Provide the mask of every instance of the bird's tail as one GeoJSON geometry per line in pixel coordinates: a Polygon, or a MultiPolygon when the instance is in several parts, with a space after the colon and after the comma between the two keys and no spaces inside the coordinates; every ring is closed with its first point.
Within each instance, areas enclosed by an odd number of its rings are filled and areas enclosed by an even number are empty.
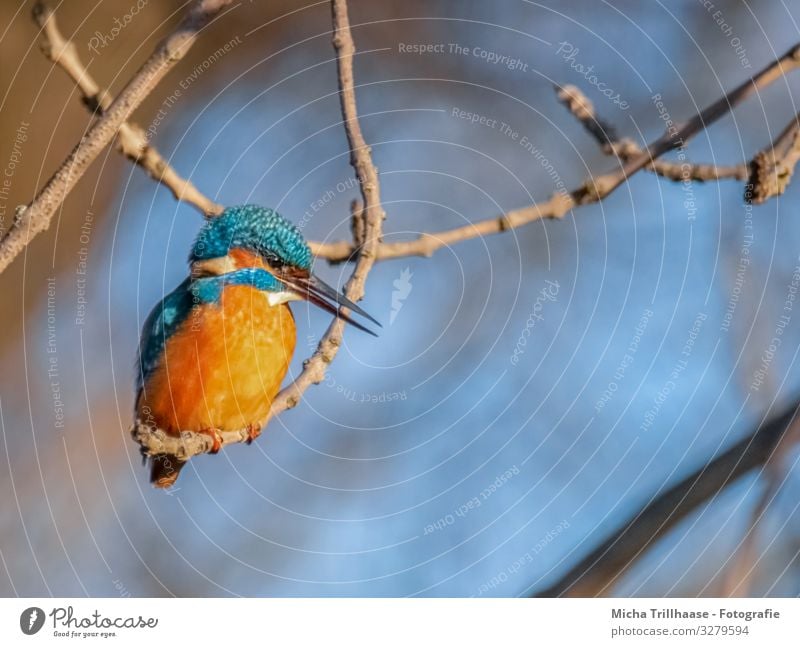
{"type": "Polygon", "coordinates": [[[151,457],[151,470],[150,481],[152,485],[158,488],[170,488],[176,481],[182,468],[186,463],[169,454],[160,454],[155,456],[151,457]]]}

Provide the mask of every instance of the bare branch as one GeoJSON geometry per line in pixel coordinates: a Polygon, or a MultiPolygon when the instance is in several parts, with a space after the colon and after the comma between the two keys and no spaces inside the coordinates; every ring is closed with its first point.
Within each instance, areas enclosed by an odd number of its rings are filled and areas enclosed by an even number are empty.
{"type": "Polygon", "coordinates": [[[782,415],[767,422],[723,453],[665,492],[654,497],[649,504],[624,523],[593,551],[553,585],[536,593],[535,597],[584,597],[605,595],[641,554],[679,522],[738,478],[768,461],[797,417],[800,406],[799,401],[782,415]]]}
{"type": "MultiPolygon", "coordinates": [[[[794,121],[772,147],[757,155],[750,170],[747,165],[719,166],[704,164],[683,164],[654,160],[643,167],[671,181],[708,181],[730,178],[743,181],[751,177],[746,198],[758,203],[783,192],[800,157],[800,140],[796,139],[797,125],[794,121]]],[[[473,238],[498,233],[544,218],[560,218],[574,206],[598,201],[611,191],[590,193],[592,199],[586,199],[587,184],[568,195],[556,193],[548,202],[512,211],[497,217],[451,230],[423,234],[415,240],[377,245],[376,261],[409,256],[429,256],[442,247],[473,238]]],[[[177,199],[191,203],[207,216],[218,215],[224,208],[206,197],[189,181],[181,177],[148,142],[140,127],[123,122],[118,135],[118,144],[123,153],[146,170],[150,176],[166,185],[177,199]]],[[[89,108],[102,113],[112,102],[106,91],[100,89],[80,62],[73,45],[60,34],[51,11],[42,7],[35,16],[45,36],[44,51],[53,62],[61,65],[79,87],[89,108]]],[[[559,98],[609,155],[615,155],[625,164],[647,155],[633,140],[617,137],[612,127],[597,117],[593,105],[576,86],[566,86],[559,91],[559,98]]],[[[719,106],[724,101],[729,109],[748,95],[745,86],[752,84],[764,87],[798,64],[796,48],[705,111],[714,119],[724,114],[719,106]]],[[[353,215],[353,242],[309,243],[313,253],[332,262],[353,260],[360,245],[361,227],[357,210],[353,215]]],[[[592,184],[600,186],[617,186],[610,175],[597,178],[592,184]]],[[[704,122],[695,117],[695,124],[704,122]]],[[[688,132],[686,140],[695,133],[688,132]]]]}
{"type": "MultiPolygon", "coordinates": [[[[345,0],[331,0],[334,31],[333,44],[336,51],[341,107],[353,166],[360,186],[364,207],[358,211],[363,222],[363,242],[358,249],[355,267],[344,289],[344,294],[355,303],[363,297],[366,278],[376,259],[375,251],[380,243],[383,222],[385,215],[381,204],[378,173],[372,161],[369,147],[364,139],[358,119],[353,74],[353,57],[355,49],[351,33],[345,0]]],[[[345,322],[336,317],[330,325],[312,356],[305,361],[303,370],[294,381],[282,390],[272,403],[270,417],[296,406],[306,389],[324,379],[326,369],[337,353],[341,344],[345,322]]],[[[189,431],[182,432],[180,438],[171,437],[138,421],[131,432],[146,454],[171,454],[184,461],[197,454],[208,452],[212,447],[208,437],[189,431]]],[[[222,445],[246,441],[248,437],[247,429],[222,433],[222,445]]]]}
{"type": "MultiPolygon", "coordinates": [[[[597,117],[592,103],[575,85],[568,85],[558,90],[557,95],[559,99],[593,137],[598,143],[606,154],[616,156],[624,163],[642,154],[642,148],[630,138],[618,138],[612,126],[597,117]]],[[[657,160],[645,166],[645,169],[672,181],[679,182],[690,180],[705,182],[726,179],[747,180],[749,176],[749,169],[747,164],[731,166],[718,166],[706,164],[679,163],[657,160]]]]}
{"type": "Polygon", "coordinates": [[[775,196],[783,194],[791,179],[795,167],[800,159],[800,112],[788,125],[771,146],[757,154],[752,163],[751,174],[745,190],[745,200],[754,204],[761,204],[775,196]]]}
{"type": "MultiPolygon", "coordinates": [[[[376,258],[380,260],[409,256],[428,256],[444,246],[481,236],[503,232],[545,218],[560,218],[574,207],[598,202],[606,197],[638,171],[652,164],[658,157],[671,150],[685,146],[690,139],[719,119],[752,94],[764,88],[790,71],[800,67],[800,43],[781,57],[714,103],[692,117],[680,127],[666,132],[645,149],[633,153],[617,171],[587,179],[582,186],[567,194],[556,193],[546,202],[519,209],[463,227],[439,232],[426,233],[413,240],[395,243],[381,243],[376,250],[376,258]]],[[[312,248],[315,254],[332,262],[342,262],[350,259],[354,250],[352,243],[341,241],[332,243],[317,243],[312,248]]]]}
{"type": "MultiPolygon", "coordinates": [[[[149,144],[146,134],[140,126],[126,121],[120,125],[116,140],[117,148],[129,159],[143,168],[151,178],[169,188],[175,198],[193,205],[206,216],[217,215],[224,209],[200,192],[191,181],[180,176],[174,168],[170,166],[157,149],[149,144]]],[[[113,102],[113,98],[106,90],[99,87],[81,61],[74,44],[63,37],[58,27],[53,10],[43,3],[37,3],[33,12],[34,19],[43,32],[42,50],[49,60],[63,69],[75,83],[82,95],[84,105],[94,114],[103,115],[113,102]]]]}
{"type": "MultiPolygon", "coordinates": [[[[438,232],[424,233],[412,240],[394,243],[381,243],[376,250],[376,259],[383,260],[411,256],[430,256],[440,248],[474,238],[503,232],[529,223],[542,218],[561,217],[577,204],[576,199],[584,194],[582,189],[572,194],[556,193],[545,203],[507,212],[497,217],[449,230],[438,232]]],[[[356,249],[348,240],[331,243],[312,243],[312,250],[317,256],[333,262],[349,261],[356,249]]]]}
{"type": "Polygon", "coordinates": [[[112,140],[123,124],[166,74],[186,53],[196,40],[198,33],[232,0],[197,0],[179,25],[157,48],[104,113],[92,126],[30,204],[17,210],[17,217],[0,242],[0,272],[4,271],[35,235],[47,229],[54,214],[89,166],[112,140]]]}
{"type": "MultiPolygon", "coordinates": [[[[590,180],[571,193],[556,193],[547,202],[511,211],[498,217],[443,232],[424,234],[415,240],[389,244],[381,242],[382,221],[386,218],[380,202],[378,175],[358,122],[352,67],[354,50],[345,0],[331,0],[342,111],[354,168],[359,181],[364,207],[354,201],[351,209],[354,241],[326,244],[310,242],[314,254],[332,261],[358,260],[344,291],[355,302],[363,297],[366,278],[375,260],[414,255],[427,256],[445,245],[518,227],[541,218],[561,217],[574,207],[600,201],[637,171],[652,164],[655,158],[685,142],[760,87],[764,87],[798,64],[798,46],[692,119],[676,133],[667,133],[643,151],[630,142],[620,149],[606,127],[595,119],[595,127],[588,126],[594,112],[590,104],[578,102],[579,96],[564,97],[579,118],[626,163],[622,169],[590,180]]],[[[121,150],[156,179],[168,186],[176,197],[191,203],[207,215],[217,215],[222,209],[171,168],[156,150],[148,145],[142,129],[126,122],[127,118],[196,39],[197,33],[231,0],[199,0],[178,28],[160,45],[115,101],[94,82],[80,61],[73,44],[62,37],[50,10],[39,4],[34,14],[44,34],[44,51],[53,62],[61,66],[77,84],[88,107],[101,115],[89,132],[29,206],[18,208],[18,217],[0,243],[0,272],[6,267],[35,234],[46,229],[56,209],[103,147],[117,134],[121,150]]],[[[271,416],[296,405],[305,390],[312,384],[321,382],[341,343],[344,324],[337,318],[328,328],[313,356],[305,362],[303,371],[273,402],[271,416]]],[[[137,421],[132,434],[148,454],[168,453],[184,459],[211,450],[211,442],[207,435],[184,432],[180,438],[170,437],[137,421]]],[[[222,433],[223,444],[243,442],[250,438],[249,429],[222,433]]],[[[708,171],[698,171],[698,179],[707,179],[708,171]]],[[[673,172],[662,166],[662,174],[668,177],[673,172]]],[[[716,172],[715,180],[727,174],[716,172]]]]}
{"type": "Polygon", "coordinates": [[[363,205],[360,200],[353,200],[350,205],[351,217],[351,231],[354,244],[358,250],[363,245],[365,236],[365,223],[363,205]]]}
{"type": "Polygon", "coordinates": [[[567,85],[562,88],[555,86],[558,98],[581,124],[590,135],[594,138],[607,154],[613,154],[612,148],[619,140],[614,127],[597,116],[593,104],[577,86],[567,85]]]}
{"type": "MultiPolygon", "coordinates": [[[[186,461],[198,454],[208,453],[212,450],[214,442],[210,435],[188,431],[181,432],[180,437],[172,436],[138,418],[131,429],[131,434],[133,438],[141,447],[143,454],[154,456],[165,454],[172,456],[181,461],[186,461]]],[[[248,429],[231,431],[218,431],[221,440],[220,446],[238,443],[249,442],[252,436],[248,436],[248,429]]]]}
{"type": "MultiPolygon", "coordinates": [[[[336,52],[341,108],[350,151],[350,160],[359,183],[364,207],[359,217],[363,222],[363,242],[358,250],[355,268],[344,289],[345,295],[355,303],[363,298],[366,279],[376,259],[376,250],[381,242],[382,227],[385,216],[381,202],[378,172],[372,161],[371,150],[364,139],[358,119],[353,74],[353,59],[355,48],[351,33],[346,0],[332,0],[331,4],[334,30],[333,43],[336,52]]],[[[302,393],[312,384],[317,384],[324,379],[326,367],[334,358],[340,347],[344,322],[337,318],[331,324],[321,340],[313,356],[305,362],[303,370],[293,383],[282,390],[273,403],[271,416],[297,404],[302,393]]]]}

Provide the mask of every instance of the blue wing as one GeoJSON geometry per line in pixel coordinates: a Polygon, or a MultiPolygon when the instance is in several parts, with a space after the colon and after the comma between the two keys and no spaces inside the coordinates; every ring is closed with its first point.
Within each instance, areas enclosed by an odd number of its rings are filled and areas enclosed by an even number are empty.
{"type": "Polygon", "coordinates": [[[177,329],[191,311],[195,298],[190,287],[192,281],[188,277],[174,290],[155,306],[145,321],[142,329],[137,362],[137,393],[141,390],[145,382],[159,364],[167,340],[177,329]]]}

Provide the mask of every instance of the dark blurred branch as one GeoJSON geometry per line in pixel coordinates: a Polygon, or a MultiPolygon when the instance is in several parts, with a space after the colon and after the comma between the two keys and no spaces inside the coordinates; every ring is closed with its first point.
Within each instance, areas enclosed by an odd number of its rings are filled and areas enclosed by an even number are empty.
{"type": "Polygon", "coordinates": [[[104,113],[94,123],[70,154],[29,205],[17,209],[17,216],[9,229],[0,240],[0,272],[6,269],[17,255],[24,249],[34,236],[48,228],[53,216],[71,190],[104,148],[108,145],[131,114],[153,90],[170,69],[183,57],[196,40],[199,32],[229,4],[232,0],[197,0],[177,27],[167,38],[163,40],[104,113]]]}
{"type": "MultiPolygon", "coordinates": [[[[597,117],[592,102],[575,86],[569,85],[557,90],[558,98],[593,137],[607,155],[616,156],[623,163],[632,160],[643,153],[640,145],[628,138],[618,138],[612,126],[597,117]]],[[[698,181],[713,181],[730,178],[745,181],[749,176],[749,169],[747,164],[732,166],[718,166],[707,164],[680,163],[656,160],[644,166],[645,170],[653,172],[666,179],[678,182],[693,180],[698,181]]]]}
{"type": "Polygon", "coordinates": [[[653,498],[649,504],[614,531],[606,540],[553,585],[535,593],[535,597],[556,597],[560,596],[583,597],[604,595],[639,557],[671,528],[734,481],[750,471],[764,465],[778,448],[784,436],[795,421],[800,403],[795,403],[786,413],[759,426],[754,432],[671,488],[653,498]]]}
{"type": "MultiPolygon", "coordinates": [[[[423,234],[415,240],[395,243],[381,243],[377,249],[377,259],[388,259],[409,256],[428,256],[442,247],[473,238],[502,232],[545,218],[559,218],[575,207],[598,202],[606,197],[641,169],[647,167],[668,151],[684,147],[690,139],[722,117],[755,92],[763,89],[790,71],[800,66],[800,45],[796,45],[785,54],[729,93],[692,117],[680,127],[669,130],[643,150],[634,153],[614,172],[590,178],[580,187],[569,193],[555,193],[548,201],[505,213],[499,216],[454,229],[423,234]]],[[[342,241],[333,243],[314,245],[314,253],[333,262],[349,261],[354,249],[352,242],[342,241]]]]}
{"type": "Polygon", "coordinates": [[[795,419],[765,463],[761,478],[766,481],[766,486],[751,514],[749,526],[732,558],[731,563],[727,567],[719,592],[714,594],[720,597],[730,597],[735,596],[746,597],[750,595],[754,576],[760,559],[757,553],[758,530],[769,506],[773,503],[786,479],[787,471],[785,461],[791,450],[800,440],[800,419],[795,419]]]}
{"type": "MultiPolygon", "coordinates": [[[[332,0],[333,43],[337,56],[338,83],[343,121],[350,151],[350,159],[360,186],[364,207],[358,210],[359,227],[363,238],[357,252],[355,267],[344,289],[345,295],[355,303],[364,297],[366,278],[376,260],[375,250],[380,244],[383,221],[385,217],[381,202],[378,173],[372,161],[370,149],[363,136],[358,119],[353,72],[353,57],[355,52],[345,0],[332,0]]],[[[336,355],[341,345],[344,322],[337,316],[329,326],[313,355],[305,361],[303,369],[294,381],[282,390],[272,403],[270,417],[296,406],[305,390],[324,379],[327,367],[336,355]]],[[[208,436],[188,431],[182,432],[181,438],[173,438],[138,421],[131,432],[146,454],[171,454],[184,461],[194,455],[209,452],[212,443],[208,436]]],[[[246,441],[253,436],[249,429],[222,433],[222,445],[246,441]]]]}

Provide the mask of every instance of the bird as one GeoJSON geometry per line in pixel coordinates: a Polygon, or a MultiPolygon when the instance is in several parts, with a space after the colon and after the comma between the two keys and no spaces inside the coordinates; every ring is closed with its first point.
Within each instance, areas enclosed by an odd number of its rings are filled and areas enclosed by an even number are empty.
{"type": "MultiPolygon", "coordinates": [[[[137,420],[177,438],[183,430],[209,435],[212,439],[211,454],[220,451],[222,431],[248,429],[248,443],[259,435],[289,367],[296,344],[296,328],[289,302],[304,299],[370,334],[376,334],[340,309],[346,308],[380,326],[380,322],[311,272],[312,253],[298,228],[274,210],[254,204],[227,207],[220,215],[209,218],[199,233],[189,255],[190,275],[155,306],[143,323],[138,351],[135,412],[137,420]]],[[[185,462],[167,454],[150,456],[150,482],[159,489],[173,486],[185,462]]]]}

